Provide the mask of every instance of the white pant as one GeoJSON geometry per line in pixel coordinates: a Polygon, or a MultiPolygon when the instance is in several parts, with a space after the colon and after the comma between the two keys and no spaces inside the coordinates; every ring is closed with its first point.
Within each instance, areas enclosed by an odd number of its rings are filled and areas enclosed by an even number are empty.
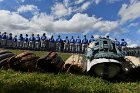
{"type": "Polygon", "coordinates": [[[1,44],[4,48],[5,47],[7,42],[7,40],[3,39],[2,38],[1,44]]]}
{"type": "Polygon", "coordinates": [[[29,48],[34,49],[34,46],[35,42],[34,41],[30,41],[29,44],[29,48]]]}
{"type": "Polygon", "coordinates": [[[56,49],[57,51],[61,51],[61,43],[56,43],[56,49]]]}
{"type": "Polygon", "coordinates": [[[126,47],[127,46],[122,46],[122,50],[124,50],[126,47]]]}
{"type": "Polygon", "coordinates": [[[28,48],[29,44],[28,42],[24,42],[23,45],[24,48],[28,48]]]}
{"type": "Polygon", "coordinates": [[[70,45],[70,51],[73,52],[75,51],[75,45],[76,44],[72,43],[70,45]]]}
{"type": "Polygon", "coordinates": [[[38,49],[40,48],[40,41],[36,41],[35,44],[35,48],[38,49]]]}
{"type": "Polygon", "coordinates": [[[81,46],[81,44],[76,44],[76,52],[80,52],[81,46]]]}
{"type": "Polygon", "coordinates": [[[23,41],[18,41],[17,43],[17,47],[20,48],[24,47],[23,46],[23,41]]]}
{"type": "Polygon", "coordinates": [[[14,41],[12,45],[13,48],[17,48],[17,42],[14,41]]]}
{"type": "Polygon", "coordinates": [[[64,51],[69,51],[69,44],[65,43],[64,46],[64,51]]]}
{"type": "Polygon", "coordinates": [[[13,43],[13,41],[11,40],[7,40],[7,45],[8,47],[12,47],[13,43]]]}
{"type": "Polygon", "coordinates": [[[46,46],[46,41],[41,41],[41,47],[45,48],[46,46]]]}
{"type": "Polygon", "coordinates": [[[85,52],[86,48],[87,48],[88,44],[82,44],[82,52],[85,52]]]}

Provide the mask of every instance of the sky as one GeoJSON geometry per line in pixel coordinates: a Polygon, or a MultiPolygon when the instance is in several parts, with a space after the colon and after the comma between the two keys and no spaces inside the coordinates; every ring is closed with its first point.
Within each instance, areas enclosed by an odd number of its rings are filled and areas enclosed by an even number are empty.
{"type": "Polygon", "coordinates": [[[59,35],[63,38],[65,38],[65,36],[69,36],[70,39],[72,35],[76,38],[79,35],[82,39],[84,34],[89,38],[93,35],[96,38],[100,36],[104,36],[109,35],[112,39],[116,38],[120,41],[123,37],[128,43],[128,46],[134,47],[140,45],[140,0],[0,0],[0,31],[2,32],[6,32],[16,34],[26,34],[24,33],[31,34],[41,34],[46,33],[49,38],[52,34],[53,36],[54,34],[55,38],[59,35]]]}

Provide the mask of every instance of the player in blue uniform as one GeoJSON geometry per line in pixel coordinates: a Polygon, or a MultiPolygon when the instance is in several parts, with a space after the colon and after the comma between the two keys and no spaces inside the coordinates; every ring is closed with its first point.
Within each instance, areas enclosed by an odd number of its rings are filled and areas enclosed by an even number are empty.
{"type": "Polygon", "coordinates": [[[66,38],[64,41],[64,50],[65,52],[69,52],[69,40],[67,35],[66,38]]]}
{"type": "Polygon", "coordinates": [[[90,38],[89,43],[94,42],[95,41],[94,36],[91,36],[91,40],[90,38]]]}
{"type": "Polygon", "coordinates": [[[84,39],[82,41],[82,52],[84,53],[88,45],[88,38],[87,40],[86,35],[84,35],[84,39]]]}
{"type": "Polygon", "coordinates": [[[8,39],[7,42],[7,46],[8,48],[12,47],[13,41],[12,43],[13,40],[12,33],[9,33],[8,39]]]}
{"type": "Polygon", "coordinates": [[[49,49],[50,51],[54,51],[55,40],[54,39],[53,34],[49,40],[49,49]]]}
{"type": "Polygon", "coordinates": [[[81,38],[80,40],[79,35],[76,40],[76,52],[79,52],[77,53],[81,52],[81,38]]]}
{"type": "Polygon", "coordinates": [[[34,49],[35,47],[34,48],[35,44],[35,38],[33,33],[29,39],[29,47],[30,49],[34,49]]]}
{"type": "Polygon", "coordinates": [[[123,39],[121,39],[121,48],[123,49],[127,47],[127,42],[123,39]]]}
{"type": "Polygon", "coordinates": [[[114,42],[116,47],[119,48],[120,47],[120,43],[117,39],[116,37],[114,42]]]}
{"type": "Polygon", "coordinates": [[[24,38],[24,44],[23,45],[24,49],[27,49],[29,46],[29,38],[27,33],[24,38]]]}
{"type": "Polygon", "coordinates": [[[41,39],[39,34],[38,33],[35,39],[35,49],[40,49],[41,41],[40,42],[41,39]]]}
{"type": "Polygon", "coordinates": [[[41,37],[41,47],[43,50],[47,47],[46,46],[47,37],[45,33],[43,33],[43,35],[41,37]]]}
{"type": "Polygon", "coordinates": [[[57,51],[61,51],[61,44],[63,41],[60,36],[60,34],[56,40],[56,49],[57,51]]]}
{"type": "Polygon", "coordinates": [[[24,40],[23,34],[19,34],[21,35],[18,37],[17,47],[19,48],[23,48],[23,44],[24,40]]]}
{"type": "Polygon", "coordinates": [[[7,41],[8,37],[6,32],[5,31],[2,35],[2,47],[6,47],[7,43],[7,41]]]}
{"type": "Polygon", "coordinates": [[[73,36],[72,36],[70,40],[70,52],[75,52],[75,40],[73,36]]]}
{"type": "Polygon", "coordinates": [[[13,48],[17,48],[17,42],[18,38],[17,40],[17,35],[15,35],[13,39],[13,48]]]}

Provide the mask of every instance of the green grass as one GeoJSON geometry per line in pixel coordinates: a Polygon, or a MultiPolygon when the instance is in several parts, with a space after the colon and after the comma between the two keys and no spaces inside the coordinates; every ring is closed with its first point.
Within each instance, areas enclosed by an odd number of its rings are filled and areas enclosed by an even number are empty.
{"type": "Polygon", "coordinates": [[[140,91],[140,84],[139,82],[131,83],[111,83],[107,81],[101,79],[88,76],[75,75],[66,73],[60,73],[56,75],[57,74],[49,73],[43,73],[45,74],[39,73],[26,73],[16,72],[11,70],[5,71],[1,70],[0,73],[0,93],[139,93],[140,91]]]}
{"type": "MultiPolygon", "coordinates": [[[[82,75],[76,75],[65,73],[53,74],[55,73],[30,73],[16,72],[12,70],[0,70],[0,93],[140,93],[140,83],[138,82],[124,82],[112,83],[108,81],[98,78],[82,75]]],[[[59,53],[61,57],[65,60],[72,54],[59,53]]],[[[42,51],[35,51],[34,53],[40,56],[41,56],[47,53],[48,52],[42,51]]],[[[17,54],[23,51],[19,50],[10,50],[13,52],[17,54]]]]}

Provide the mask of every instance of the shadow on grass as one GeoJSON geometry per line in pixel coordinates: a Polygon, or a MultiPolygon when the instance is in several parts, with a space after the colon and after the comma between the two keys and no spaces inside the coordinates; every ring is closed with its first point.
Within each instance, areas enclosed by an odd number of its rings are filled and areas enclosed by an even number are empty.
{"type": "Polygon", "coordinates": [[[128,82],[138,82],[136,83],[140,82],[140,67],[136,68],[134,68],[126,75],[123,74],[118,77],[110,79],[103,79],[108,81],[114,83],[116,83],[117,81],[117,83],[121,82],[125,82],[123,83],[128,82]]]}
{"type": "Polygon", "coordinates": [[[67,86],[54,87],[52,86],[53,87],[49,86],[45,86],[38,84],[40,83],[32,84],[23,84],[25,83],[21,84],[9,85],[5,85],[2,83],[0,83],[0,93],[113,93],[105,90],[97,90],[92,92],[88,90],[76,90],[72,89],[67,86]]]}

